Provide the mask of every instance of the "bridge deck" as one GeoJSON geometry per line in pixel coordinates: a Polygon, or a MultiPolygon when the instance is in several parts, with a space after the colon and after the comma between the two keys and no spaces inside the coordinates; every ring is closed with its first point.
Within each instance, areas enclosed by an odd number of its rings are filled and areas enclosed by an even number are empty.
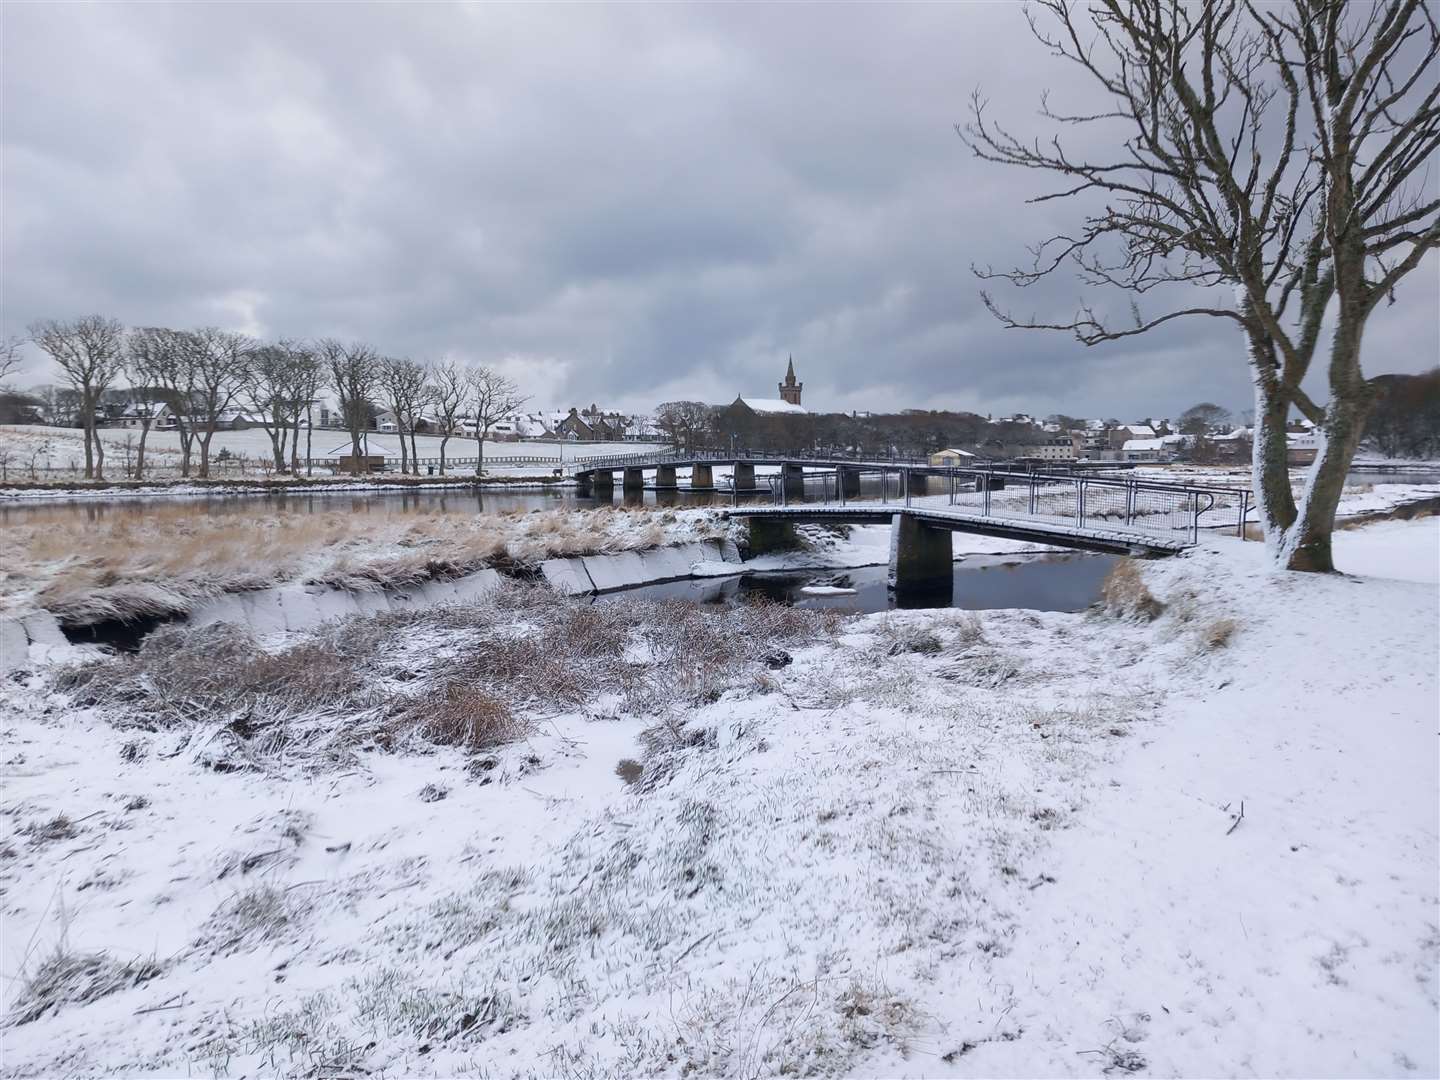
{"type": "Polygon", "coordinates": [[[1175,554],[1193,545],[1189,538],[1130,528],[1119,529],[1069,525],[1051,520],[991,515],[946,508],[912,507],[878,504],[852,504],[845,506],[776,506],[737,508],[727,511],[731,516],[793,522],[809,521],[842,524],[890,523],[896,515],[906,515],[929,527],[1088,550],[1126,554],[1142,551],[1157,554],[1175,554]]]}

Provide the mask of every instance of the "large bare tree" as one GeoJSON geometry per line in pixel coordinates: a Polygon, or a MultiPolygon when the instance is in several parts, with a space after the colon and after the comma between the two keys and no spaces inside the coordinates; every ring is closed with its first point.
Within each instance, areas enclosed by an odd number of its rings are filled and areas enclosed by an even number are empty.
{"type": "Polygon", "coordinates": [[[148,435],[162,407],[169,407],[179,423],[180,406],[168,392],[175,381],[177,370],[188,362],[188,347],[182,334],[162,328],[141,327],[130,330],[126,339],[125,368],[131,388],[132,407],[141,423],[134,472],[135,479],[143,479],[148,435]]]}
{"type": "Polygon", "coordinates": [[[71,321],[42,320],[30,325],[29,332],[34,343],[51,357],[60,368],[66,380],[78,395],[80,420],[84,430],[85,478],[103,479],[104,451],[97,429],[97,412],[101,398],[122,373],[124,365],[124,327],[116,320],[92,314],[71,321]]]}
{"type": "Polygon", "coordinates": [[[430,373],[431,401],[441,433],[439,471],[442,476],[446,471],[446,448],[456,429],[470,394],[469,375],[467,369],[448,360],[434,364],[430,373]]]}
{"type": "Polygon", "coordinates": [[[401,453],[401,473],[409,472],[413,463],[414,471],[418,473],[418,459],[416,455],[415,430],[429,397],[428,371],[423,365],[407,358],[382,358],[379,366],[378,381],[386,404],[394,417],[401,453]],[[406,443],[407,435],[410,441],[408,451],[406,443]]]}
{"type": "Polygon", "coordinates": [[[379,389],[380,357],[374,349],[362,343],[347,344],[326,337],[316,344],[316,351],[328,374],[329,384],[336,394],[342,421],[350,435],[352,446],[352,471],[357,474],[361,471],[362,438],[369,427],[371,410],[379,389]]]}
{"type": "Polygon", "coordinates": [[[1044,101],[1041,115],[1064,128],[1094,129],[1090,145],[1111,145],[1109,154],[1073,150],[1057,136],[1030,141],[993,122],[978,93],[960,135],[980,158],[1060,176],[1060,185],[1032,202],[1074,199],[1086,207],[1077,228],[1039,243],[1027,268],[980,274],[1028,287],[1067,267],[1088,285],[1129,292],[1129,317],[1117,320],[1088,304],[1068,321],[1018,320],[987,294],[986,305],[1009,327],[1068,330],[1087,346],[1137,335],[1185,316],[1206,316],[1231,321],[1243,333],[1256,394],[1254,480],[1264,533],[1280,566],[1298,570],[1333,570],[1330,535],[1344,482],[1376,391],[1361,369],[1361,343],[1368,319],[1440,241],[1440,203],[1427,188],[1426,167],[1440,146],[1440,33],[1434,11],[1420,0],[1346,4],[1341,0],[1292,0],[1283,6],[1238,0],[1101,0],[1085,11],[1065,0],[1038,0],[1029,24],[1042,45],[1082,70],[1104,103],[1081,111],[1058,111],[1044,101]],[[1284,427],[1292,409],[1315,422],[1324,442],[1297,503],[1289,481],[1284,427]],[[1303,383],[1323,349],[1329,401],[1313,401],[1303,383]],[[1141,312],[1141,298],[1165,286],[1182,295],[1156,312],[1141,312]]]}
{"type": "Polygon", "coordinates": [[[199,478],[208,478],[210,474],[210,449],[213,438],[227,412],[231,410],[240,396],[247,381],[248,364],[253,342],[245,335],[208,326],[193,332],[187,337],[192,349],[191,361],[194,383],[192,398],[193,417],[200,449],[199,478]]]}
{"type": "Polygon", "coordinates": [[[529,398],[520,394],[516,385],[508,377],[487,366],[470,369],[468,376],[470,404],[475,414],[475,435],[477,447],[476,477],[483,474],[484,449],[484,439],[493,425],[503,418],[514,413],[529,398]]]}
{"type": "Polygon", "coordinates": [[[287,339],[275,342],[257,345],[249,351],[240,400],[260,422],[270,440],[274,467],[277,472],[297,471],[300,423],[313,398],[318,368],[314,355],[307,347],[287,339]]]}

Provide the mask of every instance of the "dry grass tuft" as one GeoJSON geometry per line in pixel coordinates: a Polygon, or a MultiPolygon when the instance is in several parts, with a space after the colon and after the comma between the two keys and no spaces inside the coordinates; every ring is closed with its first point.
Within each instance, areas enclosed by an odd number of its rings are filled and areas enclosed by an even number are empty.
{"type": "Polygon", "coordinates": [[[410,707],[398,718],[402,724],[409,724],[429,742],[443,746],[453,746],[472,751],[490,749],[516,740],[529,733],[533,726],[520,721],[502,699],[462,679],[453,679],[442,683],[433,690],[414,700],[410,707]]]}
{"type": "Polygon", "coordinates": [[[153,959],[120,962],[104,952],[74,952],[61,943],[31,971],[22,976],[21,986],[7,1023],[11,1025],[30,1023],[67,1005],[89,1003],[107,995],[137,986],[162,974],[164,968],[153,959]]]}
{"type": "Polygon", "coordinates": [[[1223,617],[1214,620],[1207,624],[1201,631],[1201,641],[1206,648],[1212,650],[1226,647],[1240,626],[1233,618],[1223,617]]]}
{"type": "Polygon", "coordinates": [[[100,707],[119,726],[193,731],[196,758],[218,771],[332,766],[353,761],[357,751],[427,744],[483,751],[524,737],[539,717],[588,709],[599,699],[635,716],[664,716],[736,689],[755,691],[755,673],[787,648],[832,636],[843,615],[765,603],[703,608],[688,602],[620,598],[588,605],[559,595],[541,584],[507,583],[474,604],[351,617],[321,627],[294,643],[270,652],[245,631],[223,623],[191,631],[171,627],[152,634],[136,654],[115,656],[60,673],[54,683],[78,705],[100,707]]]}
{"type": "Polygon", "coordinates": [[[1164,612],[1164,604],[1153,595],[1144,581],[1138,566],[1132,559],[1120,559],[1106,577],[1101,590],[1102,604],[1105,611],[1115,617],[1139,621],[1152,621],[1164,612]]]}

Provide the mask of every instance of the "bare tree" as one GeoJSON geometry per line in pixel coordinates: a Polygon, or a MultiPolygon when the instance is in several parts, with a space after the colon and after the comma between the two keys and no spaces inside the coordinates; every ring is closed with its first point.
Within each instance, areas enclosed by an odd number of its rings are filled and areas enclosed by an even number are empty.
{"type": "MultiPolygon", "coordinates": [[[[416,459],[414,433],[420,416],[428,397],[428,374],[425,366],[406,358],[383,358],[379,364],[378,381],[386,402],[394,417],[401,451],[401,472],[408,472],[411,461],[416,459]],[[407,432],[410,438],[409,453],[406,444],[407,432]]],[[[419,472],[417,460],[414,472],[419,472]]]]}
{"type": "Polygon", "coordinates": [[[159,389],[174,419],[181,450],[181,475],[188,478],[191,474],[194,444],[196,440],[197,358],[200,347],[192,333],[166,328],[145,328],[146,367],[150,378],[159,389]]]}
{"type": "Polygon", "coordinates": [[[188,363],[188,345],[177,332],[161,328],[133,328],[127,335],[125,358],[126,375],[131,385],[131,406],[140,420],[141,428],[137,446],[134,473],[136,479],[143,479],[148,436],[162,404],[170,408],[178,420],[180,405],[172,397],[164,403],[156,397],[167,397],[178,369],[188,363]]]}
{"type": "Polygon", "coordinates": [[[18,370],[23,359],[22,352],[24,339],[18,336],[10,336],[0,343],[0,382],[18,370]]]}
{"type": "Polygon", "coordinates": [[[712,421],[713,409],[704,403],[686,400],[665,403],[658,406],[655,416],[657,426],[675,448],[690,449],[694,447],[698,438],[704,435],[712,421]]]}
{"type": "Polygon", "coordinates": [[[1213,403],[1203,402],[1186,409],[1177,420],[1179,433],[1190,435],[1205,435],[1226,427],[1232,422],[1231,412],[1213,403]]]}
{"type": "Polygon", "coordinates": [[[101,397],[123,371],[123,326],[116,320],[92,314],[69,322],[43,320],[30,325],[29,330],[33,341],[54,360],[79,398],[79,415],[84,430],[85,478],[103,479],[104,451],[97,430],[97,410],[101,397]]]}
{"type": "Polygon", "coordinates": [[[446,450],[448,442],[455,432],[460,417],[470,395],[469,371],[451,361],[443,361],[433,366],[430,373],[431,403],[436,412],[436,418],[441,430],[439,473],[444,476],[446,470],[446,450]]]}
{"type": "Polygon", "coordinates": [[[245,335],[210,327],[198,330],[187,336],[192,349],[191,361],[194,377],[193,409],[200,451],[199,478],[209,478],[210,445],[225,413],[231,409],[246,383],[249,356],[253,343],[245,335]]]}
{"type": "Polygon", "coordinates": [[[359,343],[347,345],[329,338],[317,342],[316,351],[328,373],[330,387],[336,392],[341,417],[352,441],[352,472],[359,474],[361,467],[361,441],[369,427],[371,408],[379,386],[380,357],[372,347],[359,343]]]}
{"type": "Polygon", "coordinates": [[[1285,8],[1237,0],[1206,0],[1192,5],[1160,0],[1102,0],[1084,15],[1065,0],[1038,0],[1031,30],[1052,53],[1077,65],[1098,86],[1108,104],[1079,114],[1042,108],[1042,116],[1063,126],[1105,128],[1117,151],[1105,159],[1074,154],[1058,139],[1028,141],[992,122],[978,93],[961,137],[980,158],[1061,176],[1059,188],[1032,201],[1095,199],[1077,231],[1052,237],[1035,247],[1031,266],[1003,273],[977,271],[1027,287],[1070,265],[1086,284],[1131,293],[1129,321],[1116,322],[1088,304],[1063,323],[1016,319],[985,294],[986,306],[1007,326],[1070,331],[1087,346],[1140,334],[1179,318],[1198,315],[1231,320],[1245,336],[1256,395],[1255,484],[1265,536],[1280,565],[1297,570],[1333,570],[1330,537],[1342,486],[1376,391],[1359,366],[1362,333],[1372,312],[1440,241],[1440,201],[1426,193],[1421,171],[1440,145],[1440,84],[1434,77],[1440,34],[1433,11],[1419,0],[1347,5],[1341,0],[1292,0],[1285,8]],[[1297,505],[1289,483],[1284,426],[1292,407],[1317,424],[1324,443],[1297,505]],[[1335,316],[1328,343],[1329,403],[1320,406],[1301,387],[1322,340],[1327,311],[1335,316]],[[1177,286],[1185,297],[1159,314],[1142,315],[1137,297],[1163,286],[1177,286]]]}
{"type": "Polygon", "coordinates": [[[482,476],[483,470],[484,438],[495,423],[516,411],[528,398],[519,394],[517,387],[509,378],[489,367],[483,366],[471,370],[468,374],[469,396],[475,415],[475,433],[477,448],[476,477],[482,476]]]}
{"type": "Polygon", "coordinates": [[[260,421],[270,440],[274,470],[279,473],[298,469],[299,425],[313,397],[318,370],[311,350],[298,343],[283,339],[273,344],[260,344],[250,350],[245,368],[240,400],[260,421]]]}

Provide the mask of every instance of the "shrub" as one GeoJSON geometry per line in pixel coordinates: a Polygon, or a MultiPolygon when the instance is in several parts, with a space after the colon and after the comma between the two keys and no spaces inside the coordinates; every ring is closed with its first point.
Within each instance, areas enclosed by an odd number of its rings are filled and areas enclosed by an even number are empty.
{"type": "Polygon", "coordinates": [[[1164,605],[1150,591],[1144,582],[1137,564],[1129,559],[1121,559],[1115,564],[1102,585],[1101,594],[1104,610],[1115,617],[1140,621],[1154,621],[1164,610],[1164,605]]]}

